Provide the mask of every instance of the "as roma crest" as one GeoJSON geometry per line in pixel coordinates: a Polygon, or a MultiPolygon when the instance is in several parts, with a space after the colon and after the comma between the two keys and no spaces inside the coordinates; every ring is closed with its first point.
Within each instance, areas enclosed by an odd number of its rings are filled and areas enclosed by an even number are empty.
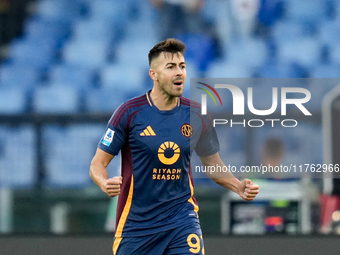
{"type": "Polygon", "coordinates": [[[188,138],[192,136],[193,132],[193,128],[190,124],[186,123],[181,126],[181,131],[182,135],[188,138]]]}

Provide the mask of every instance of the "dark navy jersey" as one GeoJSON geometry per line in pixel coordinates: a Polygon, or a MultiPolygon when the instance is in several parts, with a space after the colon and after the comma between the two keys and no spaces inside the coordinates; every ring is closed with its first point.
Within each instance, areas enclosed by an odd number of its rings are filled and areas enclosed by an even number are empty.
{"type": "Polygon", "coordinates": [[[199,156],[208,156],[217,153],[219,148],[216,132],[208,118],[200,114],[200,105],[181,96],[176,107],[168,111],[162,111],[153,105],[148,92],[144,95],[130,100],[122,104],[111,117],[105,134],[97,147],[115,156],[121,151],[122,165],[121,173],[123,178],[123,182],[118,200],[116,230],[116,237],[137,236],[151,234],[177,227],[192,221],[198,221],[197,216],[198,207],[193,195],[193,184],[190,167],[190,157],[194,149],[199,156]]]}

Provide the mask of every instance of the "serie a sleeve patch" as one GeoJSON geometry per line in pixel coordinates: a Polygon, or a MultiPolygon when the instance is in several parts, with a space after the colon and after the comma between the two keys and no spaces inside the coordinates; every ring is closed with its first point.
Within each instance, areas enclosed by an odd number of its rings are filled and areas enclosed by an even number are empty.
{"type": "Polygon", "coordinates": [[[101,143],[104,145],[109,147],[111,145],[115,131],[111,130],[113,129],[108,128],[103,138],[101,143]]]}

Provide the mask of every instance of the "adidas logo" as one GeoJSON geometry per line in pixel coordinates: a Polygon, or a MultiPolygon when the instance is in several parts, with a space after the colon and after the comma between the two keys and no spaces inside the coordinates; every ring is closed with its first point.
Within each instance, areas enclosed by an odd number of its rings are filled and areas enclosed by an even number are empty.
{"type": "Polygon", "coordinates": [[[156,135],[152,128],[150,127],[152,126],[147,126],[147,128],[142,131],[144,132],[140,133],[140,136],[156,136],[156,135]]]}

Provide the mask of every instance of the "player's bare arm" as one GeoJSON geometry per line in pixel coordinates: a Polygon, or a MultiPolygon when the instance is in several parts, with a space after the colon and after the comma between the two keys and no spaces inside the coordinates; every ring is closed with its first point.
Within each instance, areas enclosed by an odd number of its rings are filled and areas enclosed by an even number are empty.
{"type": "Polygon", "coordinates": [[[121,176],[116,176],[112,178],[108,178],[107,169],[107,167],[113,158],[114,156],[98,148],[97,149],[96,153],[91,162],[90,169],[90,175],[93,180],[103,191],[104,192],[111,197],[113,197],[119,195],[121,190],[122,178],[121,176]]]}
{"type": "MultiPolygon", "coordinates": [[[[218,184],[233,191],[239,195],[243,199],[247,201],[252,201],[256,196],[259,192],[259,186],[251,182],[251,180],[247,179],[240,181],[236,178],[233,175],[230,171],[225,172],[220,172],[209,173],[209,177],[218,184]]],[[[213,166],[219,165],[219,166],[223,167],[226,165],[222,161],[218,153],[209,156],[203,157],[199,157],[204,167],[213,166]]]]}

